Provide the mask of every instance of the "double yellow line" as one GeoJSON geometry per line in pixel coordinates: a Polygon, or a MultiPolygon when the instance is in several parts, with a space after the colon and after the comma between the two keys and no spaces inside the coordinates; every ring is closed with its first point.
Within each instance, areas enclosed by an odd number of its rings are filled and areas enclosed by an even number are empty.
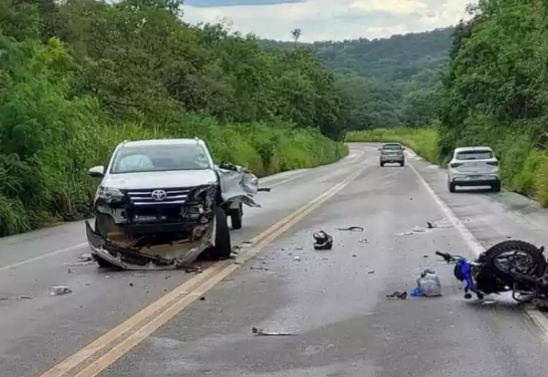
{"type": "Polygon", "coordinates": [[[340,191],[364,172],[367,166],[363,166],[353,174],[318,197],[304,205],[251,240],[252,247],[237,259],[238,264],[228,261],[215,263],[200,274],[195,276],[123,322],[77,352],[41,375],[40,377],[63,377],[72,370],[83,365],[87,361],[111,345],[117,344],[94,361],[82,369],[74,377],[94,377],[123,356],[189,305],[237,269],[240,264],[255,256],[266,246],[340,191]],[[131,333],[122,340],[121,340],[127,333],[131,333]]]}

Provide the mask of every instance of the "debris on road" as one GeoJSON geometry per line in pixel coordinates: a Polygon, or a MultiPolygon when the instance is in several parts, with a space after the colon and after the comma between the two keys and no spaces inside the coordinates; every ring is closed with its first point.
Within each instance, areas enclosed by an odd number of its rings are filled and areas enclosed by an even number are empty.
{"type": "Polygon", "coordinates": [[[294,259],[294,261],[301,261],[301,258],[299,256],[295,256],[294,259]]]}
{"type": "Polygon", "coordinates": [[[395,298],[399,299],[404,300],[407,298],[408,294],[406,291],[401,292],[399,291],[395,291],[395,292],[391,294],[386,296],[388,298],[395,298]]]}
{"type": "Polygon", "coordinates": [[[258,270],[269,271],[270,269],[266,267],[260,267],[250,266],[250,270],[258,270]]]}
{"type": "Polygon", "coordinates": [[[437,228],[447,228],[452,227],[452,223],[448,220],[444,218],[444,219],[437,221],[432,222],[428,222],[426,223],[427,227],[425,228],[418,226],[414,226],[411,230],[398,234],[399,235],[406,235],[423,234],[430,230],[437,228]]]}
{"type": "Polygon", "coordinates": [[[366,272],[369,274],[373,274],[376,272],[374,270],[370,270],[366,272]]]}
{"type": "Polygon", "coordinates": [[[199,274],[197,273],[202,273],[203,271],[200,267],[196,266],[192,266],[184,269],[185,273],[194,273],[199,274]]]}
{"type": "Polygon", "coordinates": [[[367,239],[363,239],[358,241],[360,243],[365,243],[363,244],[368,243],[368,240],[367,239]]]}
{"type": "Polygon", "coordinates": [[[91,253],[84,253],[78,257],[78,261],[73,263],[66,263],[63,265],[70,266],[84,266],[92,264],[95,262],[93,257],[91,253]]]}
{"type": "Polygon", "coordinates": [[[417,287],[411,291],[411,295],[415,297],[425,296],[426,297],[434,297],[441,296],[442,292],[441,282],[438,276],[435,271],[428,269],[424,269],[421,274],[417,280],[417,287]]]}
{"type": "Polygon", "coordinates": [[[72,293],[72,291],[69,287],[65,286],[53,286],[49,288],[50,295],[55,296],[68,294],[72,293]]]}
{"type": "Polygon", "coordinates": [[[30,296],[19,296],[19,299],[30,300],[34,298],[30,296]]]}
{"type": "Polygon", "coordinates": [[[255,327],[252,328],[252,333],[256,335],[257,336],[291,336],[295,334],[288,332],[270,332],[266,331],[263,329],[259,329],[255,327]]]}
{"type": "Polygon", "coordinates": [[[284,247],[280,249],[283,251],[287,251],[291,249],[288,247],[284,247]]]}
{"type": "Polygon", "coordinates": [[[317,233],[314,233],[313,236],[315,240],[314,247],[315,250],[331,250],[333,246],[333,237],[322,230],[317,233]]]}
{"type": "Polygon", "coordinates": [[[360,226],[350,226],[352,227],[344,228],[338,228],[339,231],[356,231],[363,232],[364,230],[364,228],[360,226]]]}
{"type": "Polygon", "coordinates": [[[205,301],[205,297],[203,296],[198,299],[201,301],[205,301]]]}

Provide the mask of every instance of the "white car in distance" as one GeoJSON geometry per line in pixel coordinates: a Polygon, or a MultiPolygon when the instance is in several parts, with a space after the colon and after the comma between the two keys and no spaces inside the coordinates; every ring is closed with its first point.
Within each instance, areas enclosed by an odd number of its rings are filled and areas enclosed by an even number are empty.
{"type": "Polygon", "coordinates": [[[454,150],[451,160],[448,165],[448,171],[447,175],[448,181],[448,188],[450,192],[455,193],[457,186],[468,187],[490,186],[492,191],[497,192],[501,192],[501,181],[499,163],[498,158],[492,149],[486,146],[478,146],[474,147],[459,147],[454,150]]]}

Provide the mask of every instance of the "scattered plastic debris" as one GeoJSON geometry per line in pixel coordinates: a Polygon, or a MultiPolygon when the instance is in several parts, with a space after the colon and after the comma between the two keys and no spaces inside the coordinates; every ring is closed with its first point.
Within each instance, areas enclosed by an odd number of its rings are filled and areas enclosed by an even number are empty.
{"type": "Polygon", "coordinates": [[[291,336],[295,334],[288,332],[272,332],[266,331],[263,329],[259,329],[255,327],[252,328],[252,333],[256,335],[257,336],[291,336]]]}
{"type": "Polygon", "coordinates": [[[359,226],[350,226],[352,227],[344,228],[338,228],[339,231],[356,231],[363,232],[364,230],[364,228],[359,226]]]}
{"type": "Polygon", "coordinates": [[[34,298],[30,296],[19,296],[19,299],[24,300],[31,300],[34,298]]]}
{"type": "Polygon", "coordinates": [[[301,261],[301,258],[298,256],[296,256],[292,259],[295,261],[301,261]]]}
{"type": "Polygon", "coordinates": [[[364,243],[364,244],[368,243],[368,240],[367,239],[363,239],[358,241],[360,243],[364,243]]]}
{"type": "Polygon", "coordinates": [[[374,270],[370,270],[366,272],[369,274],[373,274],[376,272],[374,270]]]}
{"type": "Polygon", "coordinates": [[[395,291],[395,292],[391,294],[386,296],[388,298],[395,298],[399,299],[404,300],[407,298],[408,294],[406,291],[401,292],[399,291],[395,291]]]}
{"type": "Polygon", "coordinates": [[[54,296],[63,295],[64,295],[72,293],[72,291],[69,287],[65,286],[53,286],[49,288],[50,295],[54,296]]]}
{"type": "Polygon", "coordinates": [[[320,232],[312,234],[315,240],[314,247],[315,250],[331,250],[333,246],[333,237],[322,230],[320,232]]]}
{"type": "Polygon", "coordinates": [[[288,247],[284,247],[280,250],[285,251],[287,251],[291,249],[288,247]]]}

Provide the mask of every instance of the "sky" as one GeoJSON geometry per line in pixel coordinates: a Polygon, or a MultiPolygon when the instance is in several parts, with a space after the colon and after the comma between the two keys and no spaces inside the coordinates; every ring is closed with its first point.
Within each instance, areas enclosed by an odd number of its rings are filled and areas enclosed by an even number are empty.
{"type": "Polygon", "coordinates": [[[394,34],[401,34],[424,31],[456,24],[462,18],[468,18],[465,9],[466,5],[475,0],[183,0],[184,20],[189,23],[208,22],[227,22],[231,30],[246,34],[251,32],[262,38],[280,40],[292,40],[290,30],[297,28],[302,29],[301,42],[309,42],[323,40],[338,40],[364,38],[368,39],[389,37],[394,34]]]}

